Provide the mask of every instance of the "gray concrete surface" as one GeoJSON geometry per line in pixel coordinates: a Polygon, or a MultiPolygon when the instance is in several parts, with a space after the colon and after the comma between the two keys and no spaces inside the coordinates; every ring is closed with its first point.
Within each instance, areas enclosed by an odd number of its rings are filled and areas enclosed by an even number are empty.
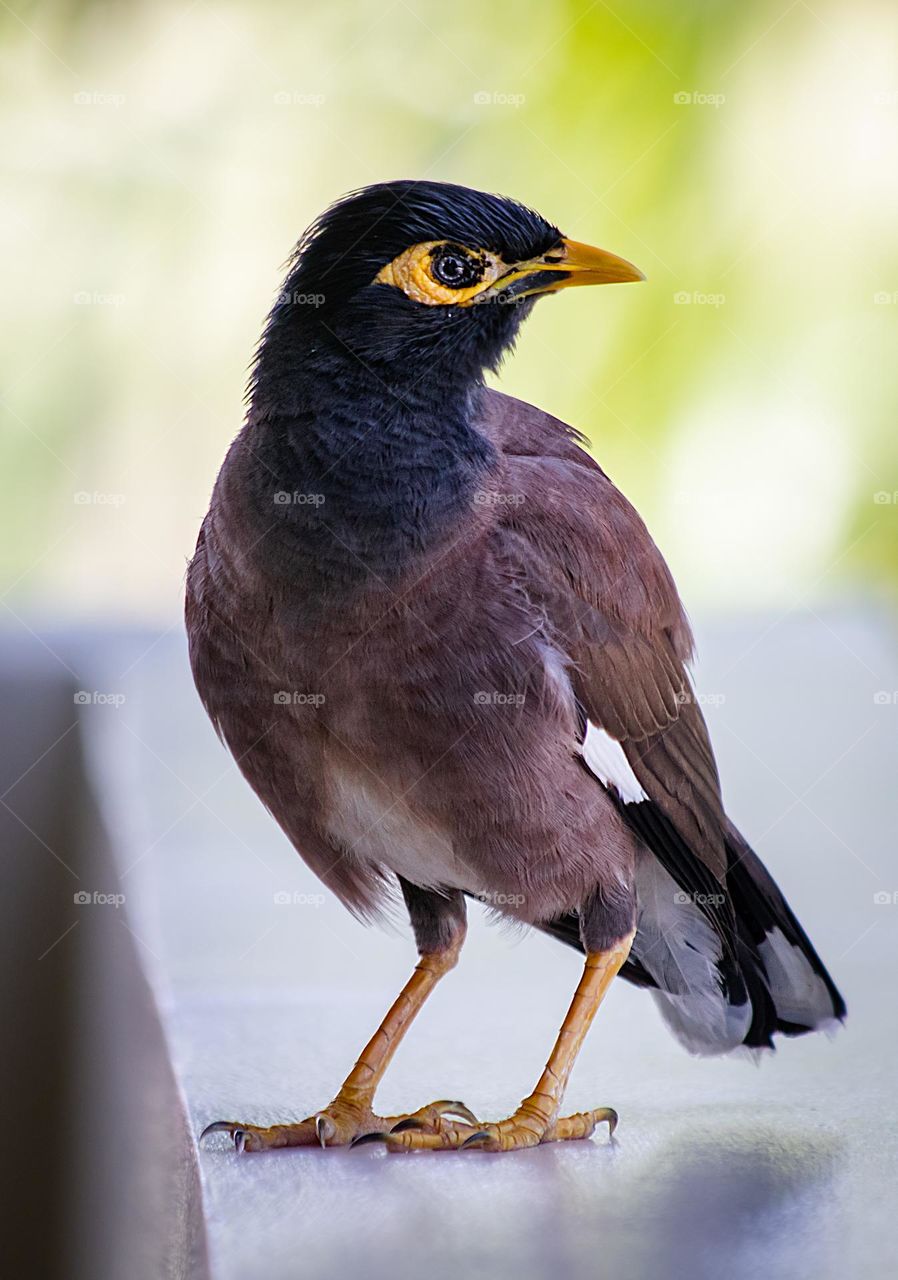
{"type": "MultiPolygon", "coordinates": [[[[400,1157],[369,1147],[353,1152],[289,1151],[239,1158],[220,1137],[199,1158],[212,1271],[216,1279],[302,1277],[595,1277],[884,1277],[898,1270],[895,1103],[898,1020],[894,990],[898,952],[898,666],[894,620],[873,611],[802,612],[701,625],[698,681],[718,753],[729,809],[777,876],[848,998],[849,1021],[837,1035],[787,1042],[766,1060],[693,1060],[669,1037],[647,995],[619,983],[598,1018],[571,1082],[571,1108],[613,1103],[622,1117],[617,1139],[548,1147],[503,1158],[475,1152],[400,1157]]],[[[182,637],[177,632],[104,646],[86,645],[71,660],[85,689],[124,697],[117,707],[97,700],[81,708],[91,766],[118,861],[126,914],[159,1006],[195,1130],[219,1116],[266,1122],[305,1115],[327,1101],[414,962],[413,947],[400,915],[394,933],[362,929],[316,883],[249,791],[203,717],[189,681],[182,637]]],[[[483,1118],[503,1116],[532,1085],[578,976],[577,956],[547,939],[490,927],[475,912],[462,964],[438,991],[403,1045],[382,1089],[384,1109],[408,1109],[440,1096],[461,1097],[483,1118]]]]}

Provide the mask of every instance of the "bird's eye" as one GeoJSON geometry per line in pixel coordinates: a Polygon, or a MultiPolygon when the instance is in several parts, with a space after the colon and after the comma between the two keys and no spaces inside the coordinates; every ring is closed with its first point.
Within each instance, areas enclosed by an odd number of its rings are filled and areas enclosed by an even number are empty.
{"type": "Polygon", "coordinates": [[[433,278],[440,284],[453,289],[469,288],[479,282],[483,276],[485,265],[483,261],[471,257],[459,249],[452,247],[438,249],[432,256],[430,270],[433,278]]]}
{"type": "Polygon", "coordinates": [[[467,306],[507,269],[501,258],[489,249],[471,249],[451,241],[427,241],[412,245],[380,269],[374,282],[398,287],[414,302],[430,306],[467,306]]]}

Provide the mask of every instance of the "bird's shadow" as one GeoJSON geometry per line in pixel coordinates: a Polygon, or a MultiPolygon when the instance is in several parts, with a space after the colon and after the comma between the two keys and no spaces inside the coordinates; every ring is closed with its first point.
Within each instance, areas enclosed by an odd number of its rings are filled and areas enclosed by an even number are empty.
{"type": "Polygon", "coordinates": [[[839,1153],[838,1139],[830,1134],[749,1121],[682,1132],[644,1153],[623,1140],[603,1149],[595,1144],[580,1144],[573,1167],[569,1162],[572,1152],[559,1146],[545,1148],[546,1166],[559,1184],[554,1211],[564,1216],[572,1199],[572,1179],[587,1182],[597,1197],[592,1221],[583,1214],[582,1198],[575,1194],[577,1227],[570,1232],[554,1230],[556,1273],[574,1276],[588,1275],[583,1265],[584,1233],[594,1234],[594,1247],[609,1275],[624,1269],[631,1280],[688,1277],[692,1280],[738,1280],[759,1275],[827,1275],[832,1260],[826,1254],[835,1222],[833,1184],[839,1153]],[[579,1162],[590,1176],[578,1179],[579,1162]]]}

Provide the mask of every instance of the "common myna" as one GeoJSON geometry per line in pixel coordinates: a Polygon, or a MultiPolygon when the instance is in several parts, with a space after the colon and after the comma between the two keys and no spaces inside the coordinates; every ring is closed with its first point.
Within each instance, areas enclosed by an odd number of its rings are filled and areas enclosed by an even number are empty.
{"type": "Polygon", "coordinates": [[[776,884],[724,812],[715,761],[688,672],[693,638],[671,575],[638,514],[584,449],[581,436],[550,414],[485,387],[538,297],[572,286],[642,280],[639,270],[613,254],[570,240],[537,213],[509,199],[447,184],[400,181],[348,194],[325,212],[302,237],[256,353],[246,423],[226,455],[188,574],[186,613],[193,673],[204,706],[245,777],[316,875],[363,921],[378,917],[398,890],[405,902],[420,957],[413,974],[331,1103],[302,1122],[262,1126],[219,1121],[241,1150],[381,1138],[393,1150],[472,1147],[505,1150],[591,1135],[598,1122],[617,1123],[609,1107],[562,1116],[565,1085],[590,1023],[615,974],[649,990],[674,1035],[694,1054],[716,1054],[818,1029],[845,1014],[843,999],[776,884]],[[466,897],[481,899],[499,915],[534,926],[585,953],[583,974],[546,1065],[532,1092],[508,1119],[483,1124],[459,1101],[439,1101],[402,1116],[374,1115],[374,1092],[409,1023],[441,977],[457,963],[465,935],[466,897]]]}

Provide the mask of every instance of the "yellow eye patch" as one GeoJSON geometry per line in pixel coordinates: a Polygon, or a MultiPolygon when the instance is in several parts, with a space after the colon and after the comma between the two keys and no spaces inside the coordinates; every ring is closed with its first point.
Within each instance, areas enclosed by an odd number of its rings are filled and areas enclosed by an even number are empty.
{"type": "Polygon", "coordinates": [[[374,281],[398,287],[412,300],[427,305],[466,305],[480,293],[491,286],[508,268],[497,255],[487,250],[471,250],[447,241],[431,241],[411,246],[379,271],[374,281]]]}

